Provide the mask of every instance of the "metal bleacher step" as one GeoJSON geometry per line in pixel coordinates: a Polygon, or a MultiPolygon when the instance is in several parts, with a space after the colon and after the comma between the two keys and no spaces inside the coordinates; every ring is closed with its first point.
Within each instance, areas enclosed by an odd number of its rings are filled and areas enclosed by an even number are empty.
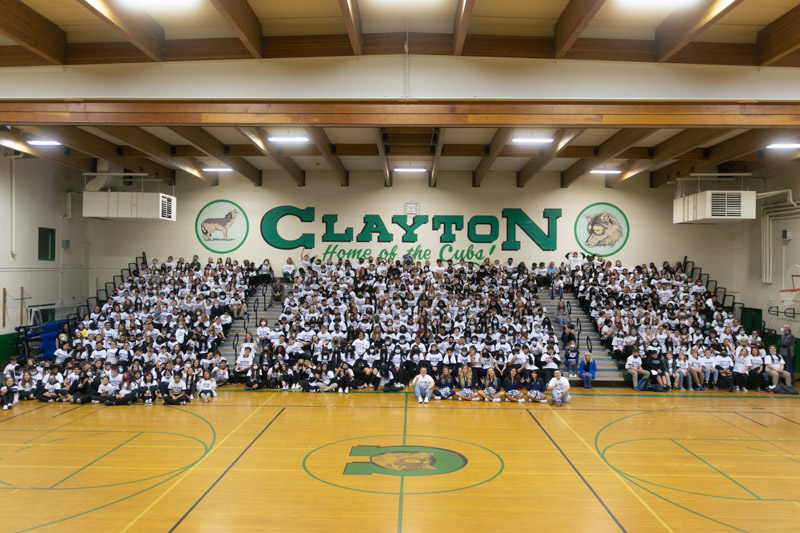
{"type": "MultiPolygon", "coordinates": [[[[580,319],[580,331],[578,335],[578,346],[583,352],[591,343],[593,360],[597,363],[596,384],[616,385],[624,383],[624,377],[617,367],[617,363],[610,356],[601,343],[599,334],[594,330],[592,318],[584,312],[574,294],[566,292],[563,296],[563,301],[567,303],[573,323],[577,325],[580,319]]],[[[559,300],[551,298],[549,291],[544,290],[539,293],[539,301],[544,306],[557,334],[560,334],[560,329],[555,318],[555,311],[559,300]]]]}

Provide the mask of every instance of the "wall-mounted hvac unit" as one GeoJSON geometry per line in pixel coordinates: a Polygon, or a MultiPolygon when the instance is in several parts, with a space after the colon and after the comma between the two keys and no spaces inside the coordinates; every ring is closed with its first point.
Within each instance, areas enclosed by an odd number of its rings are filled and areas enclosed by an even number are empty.
{"type": "Polygon", "coordinates": [[[83,196],[83,217],[107,218],[111,219],[118,218],[151,219],[177,221],[176,197],[159,193],[137,192],[96,192],[84,191],[83,196]]]}
{"type": "Polygon", "coordinates": [[[756,191],[704,191],[674,199],[673,208],[673,223],[710,223],[729,222],[745,220],[751,220],[756,218],[756,191]]]}

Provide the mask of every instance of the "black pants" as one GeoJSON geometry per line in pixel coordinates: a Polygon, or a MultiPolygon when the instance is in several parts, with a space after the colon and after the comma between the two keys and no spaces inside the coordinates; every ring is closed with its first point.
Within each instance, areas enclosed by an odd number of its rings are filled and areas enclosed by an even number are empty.
{"type": "Polygon", "coordinates": [[[172,405],[179,405],[183,402],[188,404],[190,401],[187,395],[184,393],[174,398],[166,394],[164,397],[165,404],[172,405]]]}

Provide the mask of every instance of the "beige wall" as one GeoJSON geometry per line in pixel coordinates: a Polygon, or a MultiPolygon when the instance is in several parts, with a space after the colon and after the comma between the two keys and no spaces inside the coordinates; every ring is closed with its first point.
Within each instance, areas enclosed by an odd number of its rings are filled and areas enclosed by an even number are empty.
{"type": "MultiPolygon", "coordinates": [[[[542,251],[518,230],[522,247],[519,252],[503,252],[498,244],[492,258],[560,262],[566,253],[579,249],[573,231],[575,219],[583,208],[595,202],[608,202],[617,206],[626,214],[631,226],[630,237],[625,247],[611,259],[621,259],[625,265],[680,260],[686,255],[695,258],[718,279],[732,285],[745,271],[747,260],[730,260],[740,247],[746,223],[711,225],[672,225],[672,188],[650,189],[643,179],[633,179],[613,189],[605,189],[602,178],[586,176],[567,189],[560,188],[558,175],[554,173],[539,176],[525,188],[516,188],[513,173],[490,173],[480,188],[470,187],[470,173],[441,173],[437,188],[428,188],[425,176],[395,176],[393,188],[384,187],[380,174],[375,172],[352,172],[350,187],[341,187],[331,173],[309,171],[307,187],[298,187],[279,172],[265,175],[265,186],[255,187],[240,179],[224,176],[218,187],[210,187],[185,179],[177,187],[178,222],[89,221],[87,225],[92,247],[90,285],[94,286],[96,276],[102,283],[107,276],[104,266],[115,270],[143,249],[152,257],[163,259],[168,255],[190,257],[196,253],[204,259],[210,254],[195,237],[194,223],[198,212],[206,203],[219,199],[231,200],[241,206],[249,218],[250,232],[245,244],[230,255],[234,258],[260,261],[267,256],[280,269],[287,256],[299,258],[299,250],[286,251],[270,248],[261,237],[259,229],[261,218],[270,208],[283,205],[316,208],[316,222],[303,224],[292,217],[283,218],[279,231],[288,238],[310,231],[316,234],[316,254],[322,253],[328,244],[320,241],[325,227],[321,220],[323,213],[339,214],[338,231],[345,227],[353,227],[356,234],[361,230],[363,214],[381,214],[401,251],[409,248],[400,242],[402,229],[390,223],[391,215],[403,213],[404,203],[411,201],[419,202],[421,215],[492,215],[499,218],[501,241],[506,233],[501,211],[505,207],[521,208],[546,232],[547,225],[542,213],[545,208],[561,208],[562,216],[558,221],[557,249],[553,252],[542,251]]],[[[418,231],[420,247],[433,249],[433,257],[441,249],[440,234],[428,224],[418,231]]],[[[356,242],[339,245],[348,248],[370,248],[374,254],[388,245],[356,242]]],[[[465,248],[470,245],[465,230],[457,234],[456,248],[465,248]]],[[[490,245],[473,245],[488,251],[490,245]]]]}
{"type": "MultiPolygon", "coordinates": [[[[9,294],[6,303],[6,327],[0,321],[0,334],[10,332],[20,324],[19,301],[10,299],[19,297],[21,287],[30,299],[24,300],[26,305],[71,303],[85,300],[87,292],[87,275],[85,258],[88,258],[84,225],[77,199],[72,206],[76,208],[71,219],[63,218],[65,192],[82,190],[83,180],[72,172],[39,159],[24,159],[16,161],[16,259],[11,254],[11,221],[10,162],[6,157],[0,157],[0,239],[0,289],[6,288],[9,294]],[[56,251],[55,261],[38,261],[38,230],[39,226],[56,229],[56,251]],[[61,240],[70,240],[70,249],[61,249],[61,240]]],[[[23,319],[28,315],[25,309],[23,319]]]]}

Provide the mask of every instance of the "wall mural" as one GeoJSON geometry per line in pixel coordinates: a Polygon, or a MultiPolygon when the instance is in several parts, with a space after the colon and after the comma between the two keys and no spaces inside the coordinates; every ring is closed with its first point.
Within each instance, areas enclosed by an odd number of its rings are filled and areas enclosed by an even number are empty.
{"type": "Polygon", "coordinates": [[[575,222],[575,237],[580,247],[589,254],[593,255],[610,256],[620,251],[626,245],[629,235],[629,224],[626,216],[619,208],[612,204],[600,202],[588,206],[582,210],[575,222]]]}
{"type": "Polygon", "coordinates": [[[195,224],[196,235],[201,244],[208,250],[215,253],[224,254],[231,253],[240,247],[245,241],[249,232],[249,221],[247,215],[241,207],[234,203],[226,200],[216,200],[207,204],[199,211],[195,224]]]}
{"type": "MultiPolygon", "coordinates": [[[[268,210],[261,219],[260,232],[265,243],[276,249],[289,250],[303,248],[314,251],[323,261],[345,259],[354,260],[375,257],[394,260],[409,256],[416,261],[449,260],[479,262],[486,258],[499,256],[501,252],[520,251],[523,238],[527,239],[544,251],[556,251],[558,240],[558,222],[563,210],[555,208],[544,209],[538,222],[521,208],[503,208],[499,216],[479,215],[468,217],[461,215],[390,215],[364,214],[360,225],[346,226],[339,221],[339,215],[334,213],[318,214],[316,208],[281,205],[268,210]],[[303,230],[278,230],[279,223],[286,217],[297,219],[302,223],[303,230]],[[436,233],[440,246],[426,247],[418,244],[419,234],[436,233]],[[457,245],[456,241],[463,242],[465,236],[469,245],[457,245]]],[[[574,234],[578,245],[588,254],[610,256],[620,251],[628,241],[629,225],[626,216],[618,207],[608,203],[595,203],[584,208],[576,219],[574,234]]],[[[239,248],[249,235],[249,221],[241,207],[228,200],[216,200],[201,208],[196,221],[196,234],[202,245],[213,253],[227,254],[239,248]]]]}

